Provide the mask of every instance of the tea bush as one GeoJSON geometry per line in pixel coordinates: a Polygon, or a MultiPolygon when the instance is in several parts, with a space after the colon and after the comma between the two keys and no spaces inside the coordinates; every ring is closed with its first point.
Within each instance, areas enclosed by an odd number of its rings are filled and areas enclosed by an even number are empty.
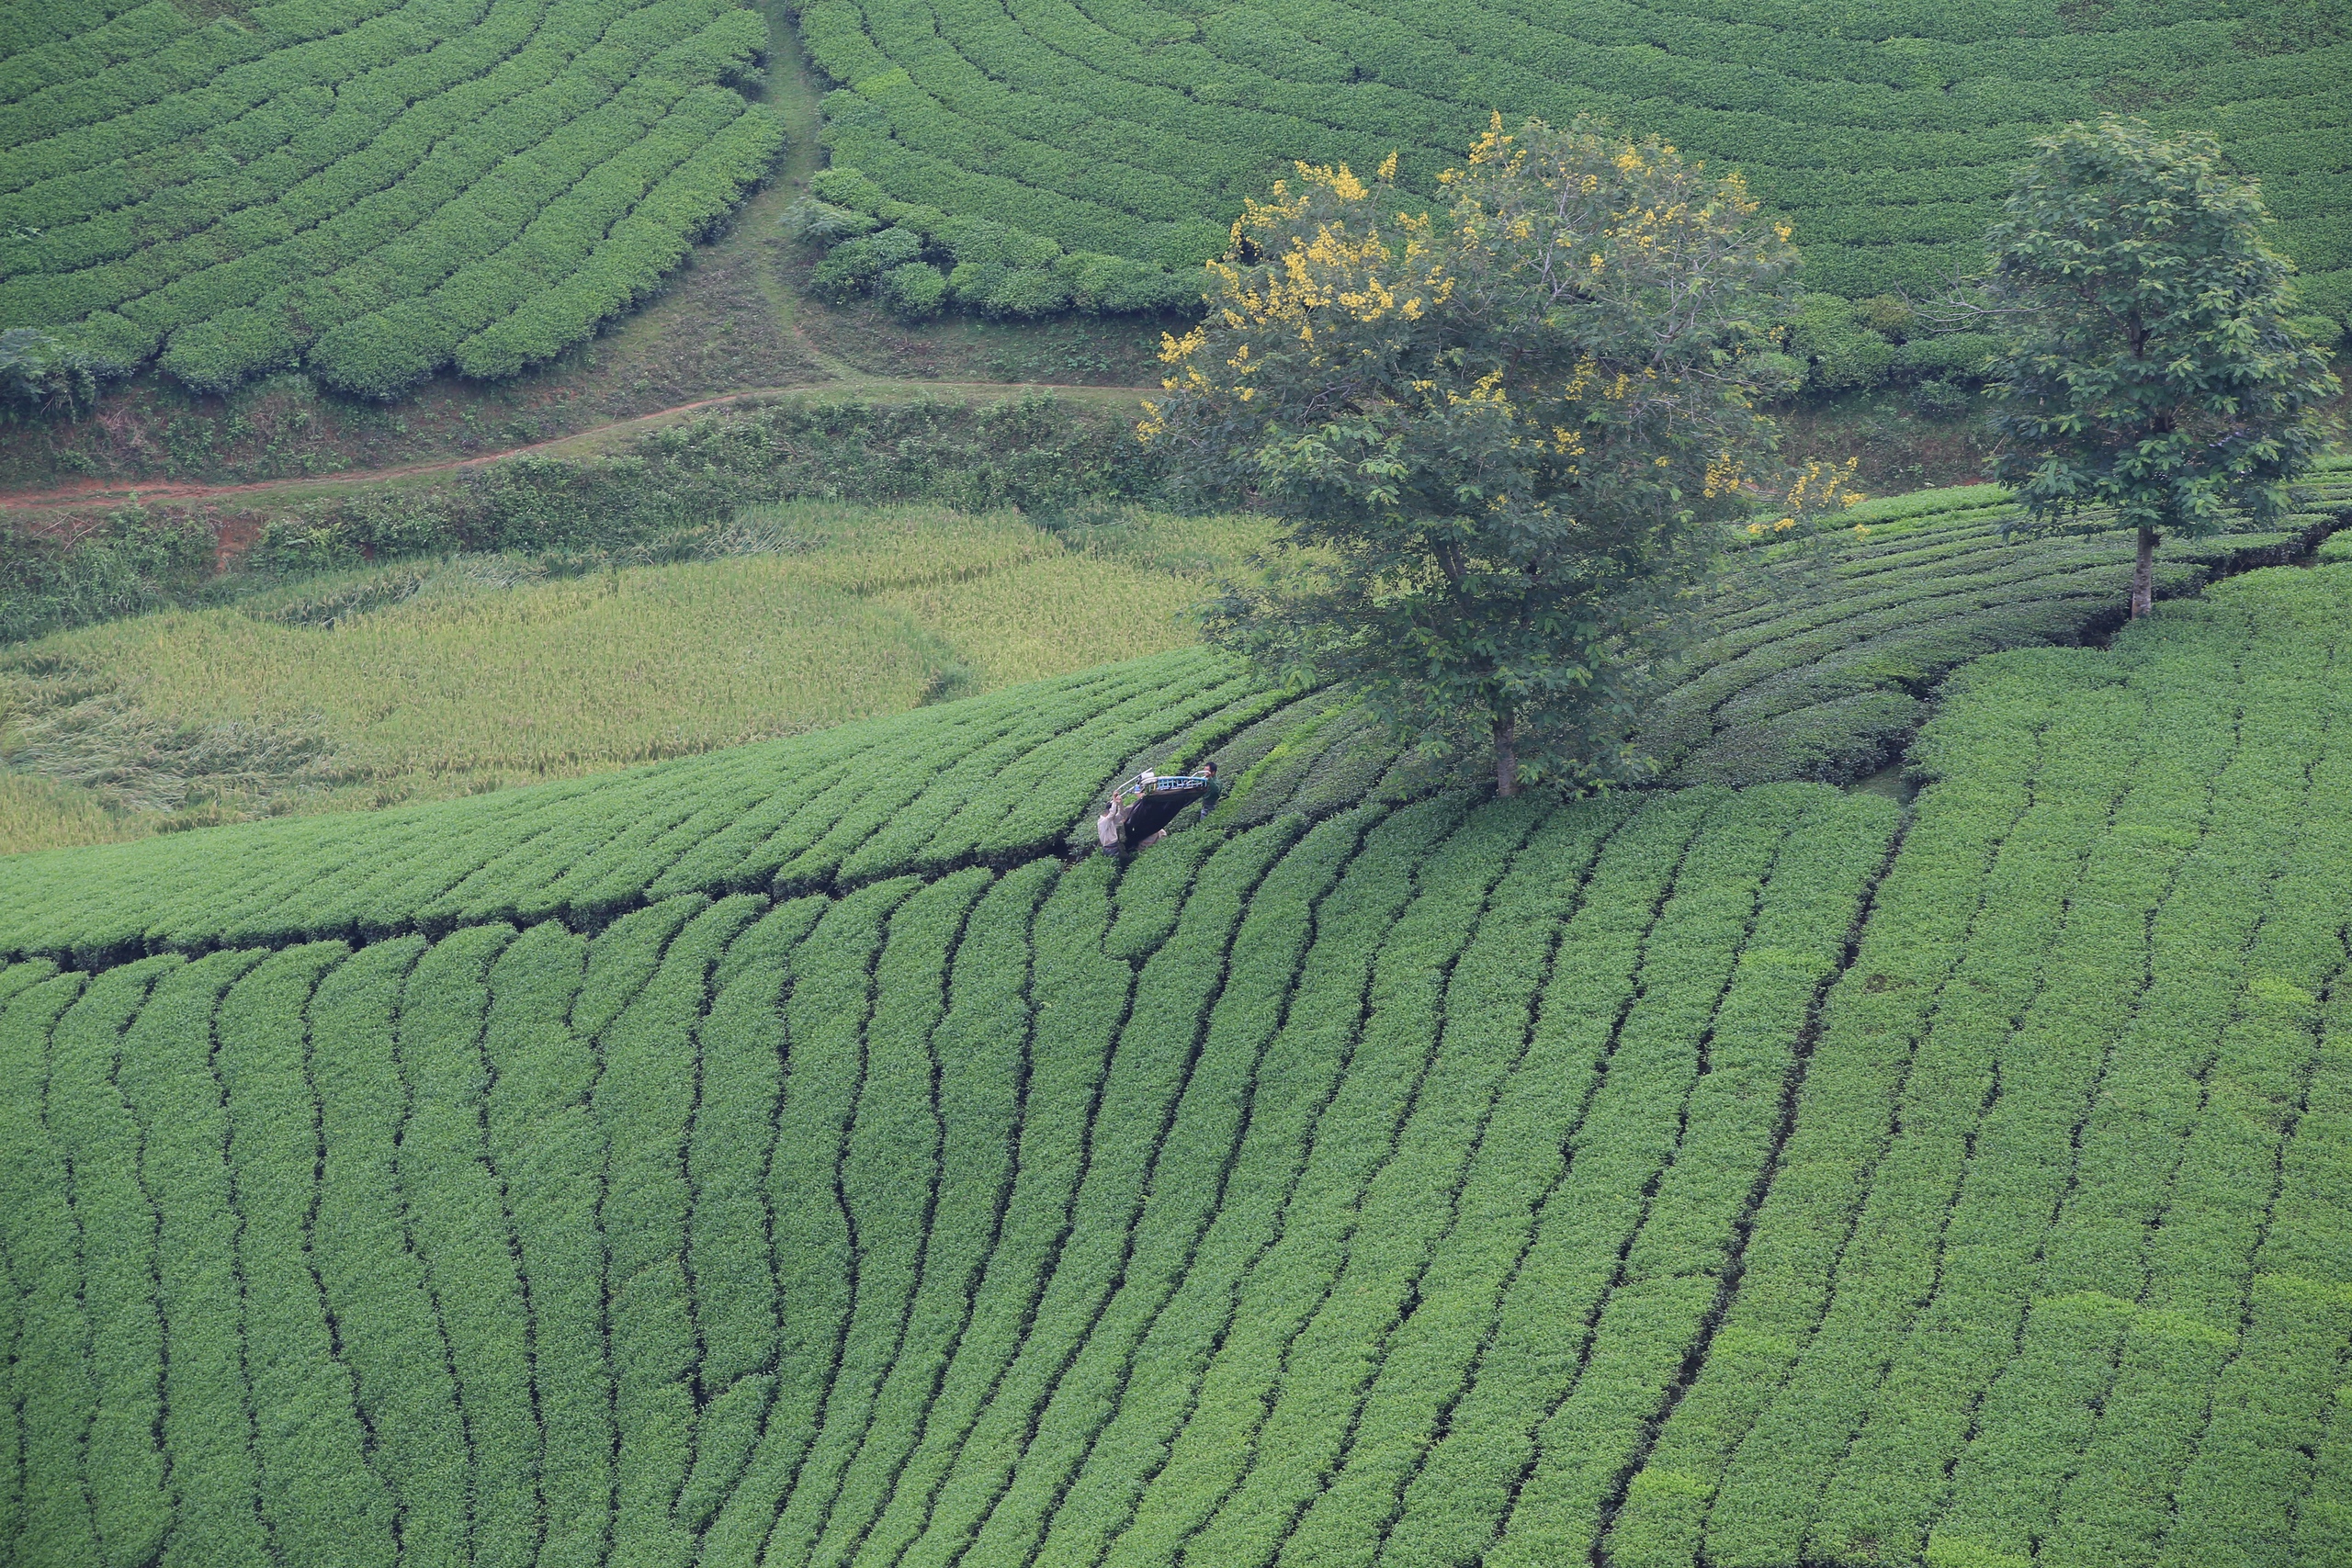
{"type": "MultiPolygon", "coordinates": [[[[1282,788],[1287,808],[1191,824],[1127,863],[1069,849],[1105,782],[1142,761],[1241,755],[1271,733],[1355,734],[1346,709],[1254,692],[1211,655],[1181,653],[775,746],[401,814],[234,829],[0,863],[0,1536],[13,1560],[803,1563],[1717,1563],[2334,1562],[2352,1464],[2339,1382],[2352,1343],[2352,1071],[2344,1059],[2352,568],[2257,570],[2165,605],[2102,648],[2013,648],[1961,669],[1915,748],[1916,803],[1804,782],[1493,803],[1265,766],[1240,805],[1282,788]]],[[[1948,498],[1876,502],[1874,527],[1976,570],[1948,498]]]]}
{"type": "Polygon", "coordinates": [[[444,367],[489,378],[550,358],[640,299],[765,175],[784,143],[779,119],[739,92],[767,44],[759,12],[728,0],[277,0],[226,17],[158,1],[111,16],[95,5],[41,8],[12,25],[0,98],[0,321],[50,330],[89,360],[125,368],[153,360],[194,389],[222,392],[253,374],[300,365],[329,386],[386,398],[444,367]]]}
{"type": "MultiPolygon", "coordinates": [[[[1732,7],[1690,0],[1652,7],[1419,0],[1260,0],[1221,11],[1144,3],[814,0],[801,10],[802,40],[835,89],[823,101],[828,202],[922,231],[949,264],[973,268],[955,290],[979,309],[1019,314],[1072,273],[1123,273],[1117,287],[1072,294],[1079,309],[1197,308],[1191,269],[1223,248],[1241,204],[1297,159],[1369,168],[1398,152],[1405,186],[1426,196],[1494,111],[1565,124],[1590,111],[1744,172],[1758,196],[1793,219],[1811,288],[1838,302],[1936,289],[1955,268],[1981,265],[1981,238],[2033,135],[2115,108],[2214,130],[2266,185],[2282,247],[2304,268],[2306,301],[2342,326],[2352,314],[2352,220],[2342,17],[2291,3],[2058,6],[1732,7]],[[1029,259],[968,254],[950,228],[975,220],[1022,235],[1029,259]]],[[[1984,352],[1874,322],[1859,334],[1827,320],[1833,386],[1875,368],[1863,361],[1920,350],[1948,375],[1984,352]]]]}

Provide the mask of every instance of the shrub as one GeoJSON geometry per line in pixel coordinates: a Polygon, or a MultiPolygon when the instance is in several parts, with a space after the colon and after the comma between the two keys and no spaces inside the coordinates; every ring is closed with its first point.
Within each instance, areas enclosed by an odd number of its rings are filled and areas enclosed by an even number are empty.
{"type": "Polygon", "coordinates": [[[1790,353],[1808,364],[1807,386],[1825,390],[1838,390],[1868,386],[1883,378],[1894,363],[1894,347],[1864,322],[1857,307],[1832,294],[1802,295],[1786,337],[1790,353]]]}
{"type": "Polygon", "coordinates": [[[1971,402],[1967,389],[1946,380],[1928,378],[1917,382],[1912,389],[1909,400],[1914,411],[1925,417],[1939,419],[1954,417],[1967,412],[1971,402]]]}
{"type": "Polygon", "coordinates": [[[982,308],[990,315],[1016,319],[1031,319],[1056,313],[1069,307],[1071,300],[1070,286],[1053,272],[1042,269],[1016,269],[1008,272],[991,287],[982,308]]]}
{"type": "Polygon", "coordinates": [[[898,265],[882,274],[876,289],[878,296],[887,308],[904,320],[920,321],[937,315],[948,296],[947,277],[935,266],[927,263],[916,262],[898,265]]]}

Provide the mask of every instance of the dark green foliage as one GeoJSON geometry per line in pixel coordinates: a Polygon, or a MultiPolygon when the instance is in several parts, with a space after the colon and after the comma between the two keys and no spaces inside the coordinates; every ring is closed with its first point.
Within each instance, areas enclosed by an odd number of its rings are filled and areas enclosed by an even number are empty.
{"type": "Polygon", "coordinates": [[[896,315],[908,321],[920,321],[938,314],[948,295],[947,277],[935,266],[926,263],[915,262],[893,267],[879,279],[877,291],[885,305],[896,315]]]}
{"type": "Polygon", "coordinates": [[[1749,509],[1733,477],[1773,451],[1752,355],[1770,345],[1761,326],[1781,314],[1797,256],[1735,176],[1706,175],[1654,137],[1636,141],[1586,116],[1561,129],[1533,119],[1506,134],[1499,117],[1450,180],[1443,220],[1401,216],[1393,156],[1368,186],[1344,170],[1302,168],[1236,224],[1231,250],[1210,268],[1212,309],[1200,326],[1165,347],[1167,395],[1148,402],[1139,436],[1168,452],[1177,491],[1218,505],[1264,505],[1283,521],[1273,547],[1221,581],[1202,614],[1207,636],[1286,683],[1346,683],[1395,736],[1428,756],[1488,751],[1498,796],[1541,782],[1580,788],[1639,775],[1622,739],[1667,649],[1673,607],[1708,564],[1722,525],[1749,509]]]}
{"type": "MultiPolygon", "coordinates": [[[[1142,260],[1085,249],[1066,253],[1056,241],[979,217],[950,215],[936,207],[898,200],[857,169],[838,163],[810,177],[815,196],[797,204],[786,215],[786,228],[804,242],[832,246],[812,276],[817,291],[835,299],[871,289],[898,310],[889,274],[897,265],[911,264],[919,251],[944,277],[947,292],[931,303],[933,310],[945,299],[989,315],[1022,319],[1076,310],[1088,313],[1113,314],[1196,310],[1202,296],[1201,283],[1188,269],[1165,267],[1160,257],[1142,260]],[[897,234],[887,253],[874,243],[897,234]]],[[[853,95],[834,94],[828,103],[854,117],[859,111],[853,95]]]]}
{"type": "Polygon", "coordinates": [[[194,389],[223,392],[254,373],[300,365],[340,389],[386,398],[447,364],[472,377],[500,377],[555,355],[640,299],[766,173],[784,141],[777,117],[737,92],[767,41],[762,18],[728,0],[561,0],[550,5],[329,0],[252,7],[243,21],[153,27],[130,39],[96,13],[61,16],[63,36],[0,110],[0,141],[12,165],[0,197],[0,320],[51,333],[36,379],[154,359],[194,389]]]}
{"type": "Polygon", "coordinates": [[[1925,295],[1980,264],[1982,236],[2032,134],[2106,104],[2219,131],[2268,187],[2286,248],[2304,267],[2309,302],[2340,325],[2352,311],[2352,222],[2347,222],[2341,5],[2330,0],[2265,0],[2242,7],[2069,4],[2025,12],[1993,5],[1838,13],[1799,6],[1629,8],[1429,0],[1260,0],[1222,9],[1130,3],[1012,7],[956,0],[902,5],[814,0],[798,17],[810,56],[840,89],[825,97],[823,136],[846,191],[824,190],[831,202],[993,222],[1076,255],[1095,252],[1180,276],[1220,251],[1242,203],[1299,159],[1369,170],[1398,151],[1406,186],[1427,200],[1493,111],[1566,123],[1586,111],[1667,139],[1713,166],[1741,168],[1762,200],[1792,216],[1812,289],[1855,301],[1899,289],[1925,295]]]}
{"type": "Polygon", "coordinates": [[[153,524],[135,507],[119,510],[99,528],[67,541],[13,522],[0,522],[0,643],[22,640],[62,627],[142,613],[189,596],[212,572],[216,546],[208,530],[187,524],[153,524]]]}
{"type": "MultiPolygon", "coordinates": [[[[631,797],[661,873],[626,903],[510,925],[560,881],[610,890],[592,836],[535,884],[444,905],[435,931],[193,953],[207,938],[66,973],[40,956],[0,971],[0,1555],[42,1564],[644,1562],[756,1568],[985,1562],[1057,1568],[1607,1562],[1636,1567],[2333,1564],[2352,1450],[2340,1385],[2352,1342],[2352,1071],[2341,1058],[2352,823],[2352,694],[2343,673],[2352,567],[2246,575],[2132,626],[2112,646],[1999,652],[1952,678],[1914,754],[1928,784],[1913,807],[1804,782],[1477,805],[1458,793],[1187,828],[1133,861],[1061,858],[1068,812],[1043,839],[948,828],[1023,810],[1041,781],[848,733],[709,795],[631,797]],[[842,785],[826,825],[878,792],[925,818],[866,879],[776,899],[770,873],[826,841],[795,814],[842,785]],[[886,769],[956,780],[948,811],[886,769]]],[[[1349,737],[1344,704],[1217,700],[1210,665],[1174,738],[1116,718],[1136,671],[1026,693],[1027,708],[1083,692],[1106,756],[1199,755],[1204,736],[1269,765],[1349,737]]],[[[388,861],[433,847],[424,828],[345,859],[397,909],[388,861]]],[[[933,736],[984,750],[1023,716],[974,705],[933,736]]],[[[561,821],[511,841],[480,824],[437,834],[452,851],[529,854],[561,821]]],[[[1920,526],[1907,547],[1973,571],[1969,535],[1920,526]]],[[[259,870],[247,903],[300,888],[291,867],[259,870]]]]}
{"type": "Polygon", "coordinates": [[[2007,337],[1990,365],[1994,428],[2004,438],[1992,467],[2013,486],[2034,528],[2074,525],[2089,506],[2138,531],[2140,566],[2130,601],[2134,617],[2149,609],[2151,548],[2162,538],[2203,538],[2225,527],[2233,508],[2266,525],[2288,511],[2287,481],[2303,474],[2330,440],[2320,408],[2343,389],[2299,313],[2290,262],[2272,246],[2272,226],[2256,182],[2231,171],[2209,135],[2158,136],[2144,121],[2109,118],[2041,139],[1987,240],[1994,257],[1987,288],[2007,337]]]}

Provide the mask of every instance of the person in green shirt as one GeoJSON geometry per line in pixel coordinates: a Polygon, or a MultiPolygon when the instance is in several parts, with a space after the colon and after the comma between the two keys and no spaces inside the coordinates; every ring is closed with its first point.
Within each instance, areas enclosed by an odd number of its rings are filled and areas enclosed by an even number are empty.
{"type": "Polygon", "coordinates": [[[1221,797],[1222,790],[1216,762],[1212,760],[1203,765],[1201,772],[1207,781],[1206,788],[1200,798],[1197,820],[1204,822],[1221,797]]]}

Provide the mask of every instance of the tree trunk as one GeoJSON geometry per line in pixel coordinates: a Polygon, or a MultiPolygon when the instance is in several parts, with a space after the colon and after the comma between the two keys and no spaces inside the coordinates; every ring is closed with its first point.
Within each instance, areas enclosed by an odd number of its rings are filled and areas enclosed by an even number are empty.
{"type": "Polygon", "coordinates": [[[1515,717],[1509,709],[1498,711],[1494,725],[1494,739],[1496,760],[1497,794],[1498,798],[1511,798],[1519,792],[1515,747],[1515,717]]]}
{"type": "Polygon", "coordinates": [[[2137,530],[2137,552],[2131,591],[2130,615],[2134,620],[2149,614],[2153,605],[2153,553],[2156,539],[2155,530],[2143,525],[2137,530]]]}

